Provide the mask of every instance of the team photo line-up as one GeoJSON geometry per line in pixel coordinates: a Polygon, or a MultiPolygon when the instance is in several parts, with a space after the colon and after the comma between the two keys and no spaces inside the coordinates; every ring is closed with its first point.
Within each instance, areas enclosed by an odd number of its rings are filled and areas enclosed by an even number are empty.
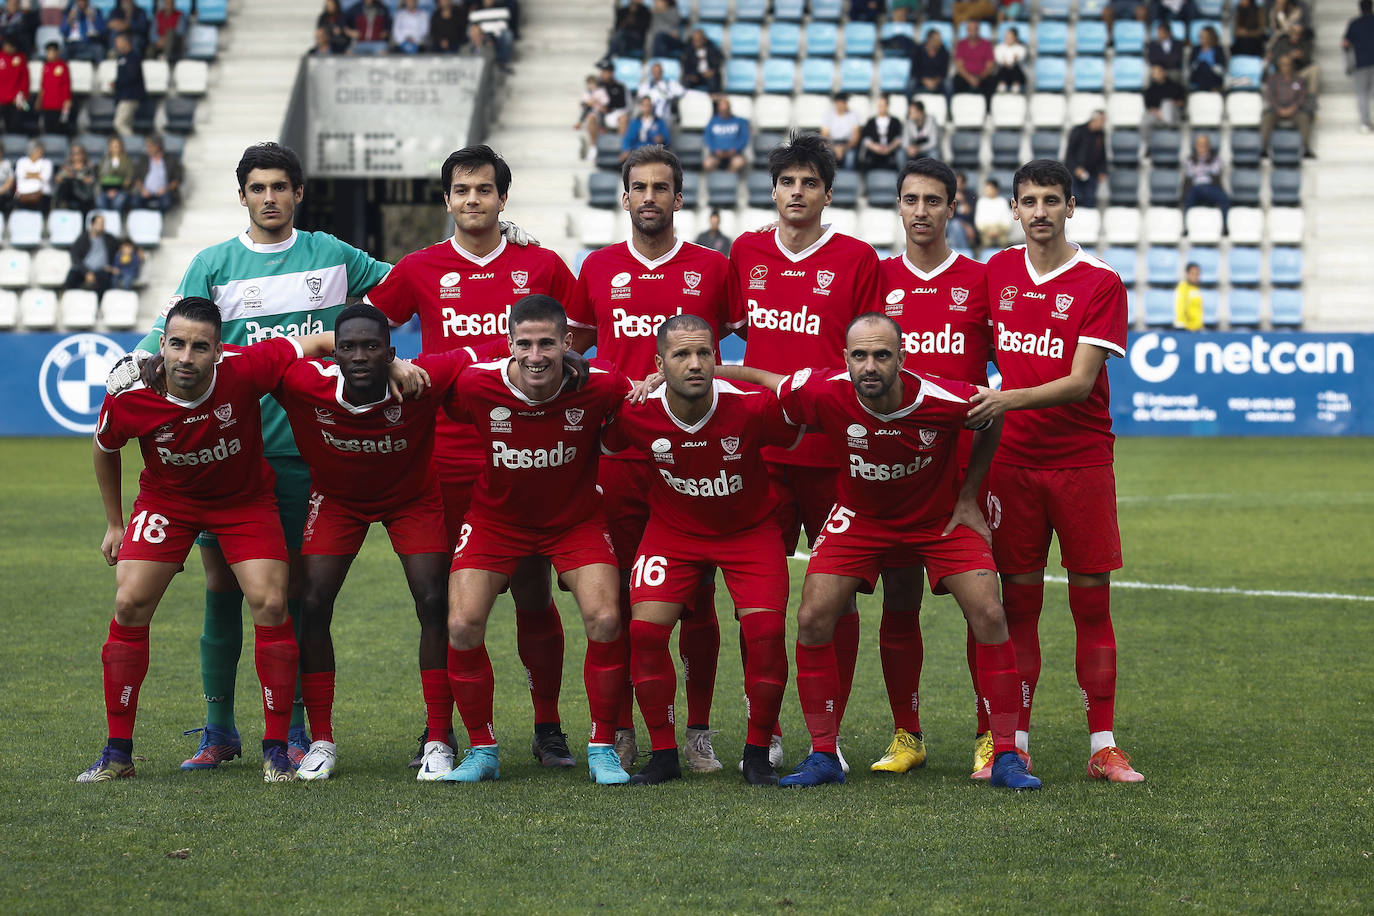
{"type": "Polygon", "coordinates": [[[264,780],[326,780],[335,772],[333,603],[372,522],[384,523],[416,605],[425,725],[412,766],[422,781],[475,782],[499,778],[493,671],[484,637],[495,599],[509,587],[533,709],[531,752],[543,767],[576,767],[559,711],[565,640],[550,571],[578,605],[588,640],[582,672],[592,722],[585,761],[596,784],[654,784],[723,768],[712,746],[711,713],[720,645],[714,573],[720,570],[737,618],[748,719],[738,768],[749,785],[811,786],[844,782],[849,768],[837,740],[855,673],[861,624],[854,596],[882,584],[880,663],[893,717],[893,738],[872,771],[902,773],[926,763],[919,709],[922,586],[953,595],[967,620],[967,660],[977,704],[971,777],[1010,789],[1039,789],[1029,751],[1031,709],[1041,665],[1038,632],[1050,539],[1058,537],[1076,636],[1075,668],[1088,718],[1088,777],[1113,782],[1143,782],[1113,735],[1117,651],[1110,613],[1110,572],[1121,567],[1106,359],[1126,352],[1127,294],[1114,270],[1065,238],[1074,209],[1071,173],[1056,160],[1032,160],[1016,172],[1010,204],[1027,240],[981,263],[951,251],[944,232],[954,212],[956,175],[941,161],[915,158],[897,176],[906,250],[891,258],[823,223],[837,161],[820,135],[795,134],[768,155],[778,222],[737,237],[727,255],[676,237],[683,171],[673,152],[653,145],[630,152],[621,169],[631,238],[589,254],[576,278],[560,258],[502,219],[512,178],[504,159],[483,145],[450,154],[440,176],[454,235],[387,265],[325,233],[294,228],[305,180],[298,156],[275,142],[248,147],[236,171],[248,229],[196,255],[152,332],[111,371],[92,451],[107,527],[100,549],[117,574],[116,608],[102,652],[108,740],[79,783],[133,777],[133,722],[149,659],[149,621],[194,542],[200,546],[206,584],[201,666],[207,718],[185,770],[212,769],[243,754],[234,705],[246,598],[264,715],[264,780]],[[805,533],[811,549],[798,606],[793,672],[811,749],[785,777],[779,715],[787,678],[788,561],[805,533]],[[121,490],[120,448],[137,438],[144,464],[127,524],[121,490]],[[397,360],[390,330],[418,317],[422,354],[397,360]],[[732,332],[747,342],[742,366],[719,365],[717,342],[732,332]],[[671,633],[678,626],[687,707],[682,741],[671,633]],[[638,705],[651,750],[642,763],[632,713],[638,705]],[[459,760],[455,705],[469,748],[459,760]],[[1001,390],[987,387],[990,359],[1002,375],[1001,390]]]}

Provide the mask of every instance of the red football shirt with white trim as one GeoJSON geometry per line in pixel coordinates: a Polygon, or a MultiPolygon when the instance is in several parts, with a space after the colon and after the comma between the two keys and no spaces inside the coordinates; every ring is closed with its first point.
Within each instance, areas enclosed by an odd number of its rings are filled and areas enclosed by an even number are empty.
{"type": "MultiPolygon", "coordinates": [[[[1118,275],[1109,265],[1079,248],[1067,263],[1043,276],[1036,274],[1023,244],[998,253],[987,263],[987,286],[995,328],[994,341],[1004,389],[1028,388],[1069,376],[1078,344],[1100,346],[1111,356],[1125,356],[1128,320],[1127,293],[1118,275]]],[[[1113,455],[1108,376],[1105,362],[1086,401],[1047,408],[1007,412],[995,461],[1019,466],[1071,468],[1111,464],[1113,455]]]]}
{"type": "MultiPolygon", "coordinates": [[[[883,308],[878,287],[879,261],[871,245],[827,227],[818,241],[800,253],[789,252],[781,243],[778,232],[744,233],[734,241],[730,255],[731,321],[747,321],[746,365],[785,375],[805,366],[842,364],[846,327],[856,315],[883,308]]],[[[841,464],[841,456],[824,436],[809,432],[792,452],[768,448],[765,459],[782,464],[831,468],[841,464]]]]}
{"type": "MultiPolygon", "coordinates": [[[[431,354],[465,346],[475,347],[509,335],[509,311],[514,303],[528,294],[546,294],[566,305],[572,297],[575,278],[556,252],[536,246],[521,247],[509,244],[503,239],[489,255],[477,259],[450,238],[403,257],[364,298],[377,307],[397,326],[419,315],[422,349],[431,354]]],[[[441,416],[436,420],[435,459],[441,480],[458,482],[471,480],[481,468],[480,442],[470,431],[441,416]]]]}
{"type": "Polygon", "coordinates": [[[131,439],[139,439],[144,463],[139,482],[140,488],[162,499],[191,509],[227,501],[248,502],[255,495],[272,492],[275,477],[264,457],[259,400],[273,389],[303,353],[296,339],[279,336],[248,347],[225,346],[207,391],[192,402],[169,395],[159,395],[139,382],[118,394],[106,396],[99,415],[95,443],[106,453],[116,452],[131,439]]]}
{"type": "Polygon", "coordinates": [[[617,412],[632,386],[626,376],[613,368],[593,360],[588,378],[580,390],[569,390],[566,382],[552,398],[541,402],[530,401],[509,379],[510,358],[471,365],[459,375],[444,406],[450,417],[476,431],[483,463],[466,520],[495,520],[504,524],[548,531],[571,527],[601,512],[602,502],[596,487],[601,426],[617,412]]]}
{"type": "Polygon", "coordinates": [[[651,516],[669,529],[698,537],[731,534],[752,528],[771,515],[774,508],[767,469],[760,450],[764,446],[790,447],[799,441],[802,431],[785,418],[778,398],[768,389],[717,378],[713,385],[711,407],[701,421],[686,425],[669,410],[665,386],[658,388],[643,405],[626,404],[603,432],[603,448],[610,453],[632,448],[648,455],[656,473],[648,496],[651,516]]]}
{"type": "Polygon", "coordinates": [[[846,465],[836,473],[836,503],[866,518],[881,519],[897,525],[915,526],[946,518],[952,513],[958,490],[957,440],[976,388],[958,380],[932,381],[903,369],[898,373],[904,389],[900,408],[889,415],[876,413],[862,403],[846,369],[802,369],[785,379],[778,392],[786,416],[795,423],[821,428],[845,457],[846,465]]]}
{"type": "Polygon", "coordinates": [[[882,260],[880,268],[880,291],[884,300],[883,313],[901,325],[906,368],[924,376],[953,379],[981,385],[987,385],[987,365],[993,355],[984,264],[952,252],[944,262],[929,273],[921,271],[903,254],[882,260]]]}

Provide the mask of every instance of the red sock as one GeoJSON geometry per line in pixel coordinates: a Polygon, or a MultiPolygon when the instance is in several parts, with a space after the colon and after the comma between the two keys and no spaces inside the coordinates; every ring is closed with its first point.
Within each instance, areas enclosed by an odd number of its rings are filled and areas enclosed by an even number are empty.
{"type": "Polygon", "coordinates": [[[448,735],[453,725],[453,695],[447,668],[436,669],[421,669],[420,675],[427,719],[427,741],[448,741],[448,735]]]}
{"type": "Polygon", "coordinates": [[[811,736],[813,751],[835,753],[839,718],[837,714],[839,683],[835,647],[833,643],[811,646],[807,646],[798,642],[796,646],[797,690],[805,721],[811,736]]]}
{"type": "Polygon", "coordinates": [[[497,744],[493,721],[494,676],[490,660],[484,645],[468,650],[459,650],[449,647],[447,671],[452,695],[467,732],[470,747],[493,746],[497,744]]]}
{"type": "Polygon", "coordinates": [[[676,748],[676,737],[674,712],[676,679],[669,643],[673,627],[635,619],[629,626],[631,649],[631,674],[641,714],[649,731],[653,751],[676,748]]]}
{"type": "MultiPolygon", "coordinates": [[[[741,656],[742,667],[747,671],[749,667],[749,651],[748,642],[743,628],[741,627],[738,632],[739,644],[741,656]]],[[[780,738],[782,737],[783,732],[779,721],[775,721],[771,728],[771,734],[780,738]]]]}
{"type": "Polygon", "coordinates": [[[1020,584],[1003,582],[1003,601],[1020,680],[1021,702],[1016,730],[1029,731],[1032,703],[1041,668],[1041,658],[1038,625],[1043,602],[1044,583],[1020,584]]]}
{"type": "Polygon", "coordinates": [[[838,676],[838,692],[836,696],[836,722],[837,730],[843,718],[852,687],[856,667],[860,636],[860,615],[856,612],[841,616],[837,622],[833,638],[838,676]]]}
{"type": "Polygon", "coordinates": [[[634,719],[635,693],[633,679],[629,676],[631,649],[629,630],[631,619],[631,606],[628,585],[623,585],[619,593],[619,606],[621,630],[617,642],[621,644],[626,665],[627,677],[625,685],[619,696],[617,713],[615,721],[617,730],[622,729],[633,730],[635,726],[634,719]]]}
{"type": "Polygon", "coordinates": [[[626,637],[623,633],[619,639],[608,642],[588,640],[584,664],[584,678],[592,724],[592,729],[589,744],[613,744],[617,713],[628,679],[628,668],[625,650],[626,637]]]}
{"type": "Polygon", "coordinates": [[[299,652],[292,624],[290,620],[276,626],[255,626],[255,664],[261,686],[265,721],[263,740],[286,742],[288,735],[297,680],[299,652]]]}
{"type": "Polygon", "coordinates": [[[741,617],[740,628],[744,640],[750,647],[744,673],[748,718],[746,743],[767,748],[780,711],[787,674],[784,637],[785,631],[784,613],[769,611],[758,611],[741,617]]]}
{"type": "Polygon", "coordinates": [[[919,715],[919,687],[923,658],[923,644],[919,620],[919,608],[912,610],[896,610],[885,607],[882,614],[879,636],[880,656],[884,680],[893,717],[894,729],[903,729],[913,734],[921,731],[919,715]]]}
{"type": "Polygon", "coordinates": [[[112,619],[107,640],[102,649],[103,675],[108,734],[111,738],[131,740],[137,710],[138,696],[149,666],[149,626],[138,627],[121,625],[112,619]]]}
{"type": "Polygon", "coordinates": [[[976,644],[977,669],[980,682],[979,689],[987,706],[986,713],[993,738],[994,754],[1015,750],[1015,736],[1019,705],[1017,696],[1019,680],[1013,643],[1009,640],[999,644],[976,644]]]}
{"type": "MultiPolygon", "coordinates": [[[[518,653],[526,673],[534,711],[534,721],[540,723],[560,723],[559,704],[563,668],[565,640],[557,605],[551,600],[546,608],[533,610],[516,608],[516,616],[518,653]]],[[[442,736],[430,740],[446,740],[442,736]]]]}
{"type": "Polygon", "coordinates": [[[1089,733],[1113,730],[1116,673],[1116,643],[1110,613],[1110,586],[1079,587],[1069,586],[1069,604],[1076,631],[1075,667],[1086,709],[1089,733]]]}
{"type": "Polygon", "coordinates": [[[980,735],[991,730],[984,697],[980,689],[976,648],[978,644],[974,638],[971,628],[966,628],[966,654],[967,662],[975,695],[975,701],[977,724],[977,734],[980,735]]]}
{"type": "Polygon", "coordinates": [[[303,698],[309,722],[310,736],[312,740],[333,741],[332,726],[332,711],[335,689],[335,670],[318,672],[301,673],[301,682],[303,698]]]}
{"type": "Polygon", "coordinates": [[[687,705],[687,724],[702,727],[709,725],[714,693],[720,647],[720,629],[715,602],[714,579],[697,589],[691,615],[683,619],[679,634],[679,654],[683,663],[684,683],[687,705]]]}

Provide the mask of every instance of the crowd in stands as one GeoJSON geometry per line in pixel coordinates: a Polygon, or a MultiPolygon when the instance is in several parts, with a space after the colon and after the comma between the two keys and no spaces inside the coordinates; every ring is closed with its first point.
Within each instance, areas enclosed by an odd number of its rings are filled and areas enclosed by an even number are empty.
{"type": "Polygon", "coordinates": [[[504,69],[509,69],[520,27],[520,9],[518,0],[404,0],[397,0],[394,11],[380,0],[361,0],[346,7],[338,0],[326,0],[316,21],[315,40],[308,53],[314,55],[358,54],[362,55],[435,53],[485,57],[495,61],[504,69]]]}

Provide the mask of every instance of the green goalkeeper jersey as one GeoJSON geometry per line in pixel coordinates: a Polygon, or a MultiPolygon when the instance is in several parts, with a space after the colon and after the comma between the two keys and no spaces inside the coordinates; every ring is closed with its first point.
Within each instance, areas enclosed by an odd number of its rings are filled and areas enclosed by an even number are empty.
{"type": "MultiPolygon", "coordinates": [[[[192,259],[171,301],[137,348],[155,353],[159,348],[167,310],[184,296],[202,296],[214,302],[222,312],[222,339],[225,344],[248,345],[276,336],[295,336],[332,330],[335,319],[350,297],[362,296],[385,276],[390,266],[324,232],[295,231],[281,243],[262,245],[252,242],[246,230],[238,236],[202,251],[192,259]]],[[[270,395],[261,401],[265,455],[276,457],[298,454],[286,416],[270,395]]]]}

